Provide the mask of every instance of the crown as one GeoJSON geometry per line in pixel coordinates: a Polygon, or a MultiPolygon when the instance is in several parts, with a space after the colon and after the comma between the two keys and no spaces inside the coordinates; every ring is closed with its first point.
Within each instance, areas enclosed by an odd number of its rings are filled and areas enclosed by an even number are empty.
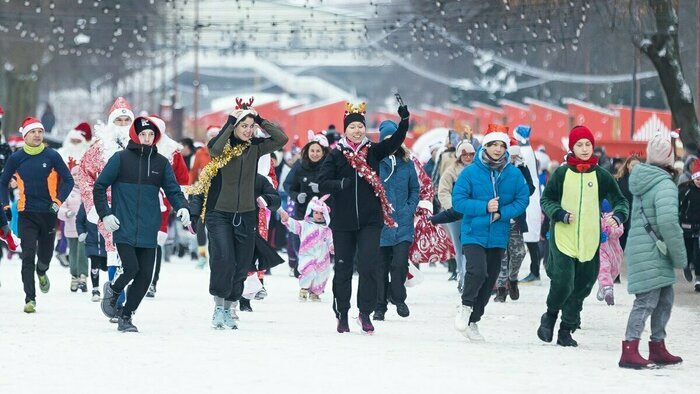
{"type": "Polygon", "coordinates": [[[366,109],[366,104],[365,102],[361,102],[361,103],[357,105],[353,105],[352,103],[348,102],[346,102],[346,107],[345,116],[347,116],[353,113],[357,113],[363,115],[365,115],[366,109]]]}
{"type": "Polygon", "coordinates": [[[251,97],[248,102],[244,102],[242,98],[236,98],[235,100],[237,105],[235,109],[248,110],[252,105],[254,101],[254,97],[251,97]]]}

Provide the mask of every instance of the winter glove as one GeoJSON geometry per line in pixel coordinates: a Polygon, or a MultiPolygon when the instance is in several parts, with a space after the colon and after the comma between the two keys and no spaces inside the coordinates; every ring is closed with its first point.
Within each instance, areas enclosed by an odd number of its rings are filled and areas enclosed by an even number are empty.
{"type": "Polygon", "coordinates": [[[87,237],[87,233],[83,233],[79,234],[78,238],[79,242],[85,242],[85,241],[87,237]]]}
{"type": "Polygon", "coordinates": [[[51,204],[50,209],[52,213],[57,214],[59,210],[60,206],[56,203],[55,202],[51,204]]]}
{"type": "Polygon", "coordinates": [[[9,208],[5,208],[5,213],[7,220],[7,221],[11,221],[13,217],[11,208],[7,207],[9,208]]]}
{"type": "Polygon", "coordinates": [[[308,184],[311,189],[313,193],[317,193],[317,195],[320,191],[319,190],[319,184],[314,182],[311,182],[308,184]]]}
{"type": "Polygon", "coordinates": [[[180,209],[179,209],[176,216],[179,218],[183,226],[188,227],[191,223],[189,210],[186,208],[182,208],[180,209]]]}
{"type": "Polygon", "coordinates": [[[307,194],[305,193],[299,193],[297,196],[297,200],[300,204],[304,204],[306,200],[307,196],[307,194]]]}
{"type": "Polygon", "coordinates": [[[266,208],[268,205],[267,201],[261,196],[259,196],[258,198],[257,196],[256,202],[257,206],[261,209],[266,208]]]}
{"type": "Polygon", "coordinates": [[[398,113],[402,120],[408,119],[410,115],[406,105],[402,105],[404,106],[399,106],[398,111],[398,113]]]}
{"type": "Polygon", "coordinates": [[[118,230],[120,227],[120,223],[118,219],[113,215],[108,215],[103,218],[102,221],[106,230],[109,232],[113,232],[118,230]]]}

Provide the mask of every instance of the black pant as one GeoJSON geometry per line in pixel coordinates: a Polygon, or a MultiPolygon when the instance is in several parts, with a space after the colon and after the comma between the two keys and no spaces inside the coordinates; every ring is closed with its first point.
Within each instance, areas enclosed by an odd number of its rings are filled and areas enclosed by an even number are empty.
{"type": "Polygon", "coordinates": [[[530,273],[537,277],[541,276],[540,275],[540,257],[539,242],[527,242],[526,244],[530,257],[531,261],[530,268],[530,273]]]}
{"type": "Polygon", "coordinates": [[[205,224],[200,220],[198,220],[196,224],[196,234],[197,242],[198,246],[205,246],[207,241],[207,237],[205,224]]]}
{"type": "Polygon", "coordinates": [[[377,292],[378,298],[376,310],[383,311],[387,311],[388,301],[389,297],[393,304],[397,305],[405,302],[407,296],[405,286],[408,270],[408,255],[411,244],[410,242],[401,242],[396,245],[381,248],[383,260],[379,265],[377,272],[377,292]]]}
{"type": "Polygon", "coordinates": [[[505,249],[495,248],[486,249],[478,245],[463,245],[463,252],[466,257],[466,274],[462,297],[462,304],[474,308],[470,318],[470,322],[478,322],[484,314],[485,308],[489,300],[491,293],[500,271],[501,261],[505,249]]]}
{"type": "Polygon", "coordinates": [[[99,288],[99,274],[100,270],[105,271],[107,270],[107,258],[99,256],[89,256],[91,265],[91,280],[93,288],[99,288]]]}
{"type": "Polygon", "coordinates": [[[140,248],[125,244],[117,244],[116,246],[122,263],[123,272],[112,285],[112,289],[117,293],[123,292],[127,285],[132,282],[127,292],[126,302],[123,311],[123,315],[129,315],[135,311],[144,297],[147,291],[152,279],[155,260],[156,248],[140,248]]]}
{"type": "Polygon", "coordinates": [[[213,210],[207,212],[205,224],[208,231],[210,270],[211,268],[209,291],[211,295],[231,301],[238,301],[242,296],[244,282],[247,276],[247,272],[252,268],[258,217],[256,211],[241,213],[232,213],[213,210]]]}
{"type": "Polygon", "coordinates": [[[36,293],[34,275],[35,268],[38,275],[42,276],[48,271],[53,252],[56,233],[55,228],[57,216],[52,213],[20,212],[18,215],[18,229],[21,240],[22,251],[20,255],[22,260],[22,265],[21,274],[24,287],[25,297],[25,303],[36,299],[36,293]]]}
{"type": "Polygon", "coordinates": [[[379,242],[381,227],[366,226],[356,231],[333,231],[334,248],[336,253],[335,258],[333,286],[334,301],[333,306],[336,316],[347,315],[350,308],[350,301],[352,290],[353,262],[357,251],[357,269],[359,276],[359,281],[357,299],[357,304],[361,313],[369,314],[374,310],[377,304],[377,269],[381,262],[379,242]]]}
{"type": "Polygon", "coordinates": [[[684,238],[684,240],[687,256],[688,265],[694,265],[694,271],[696,276],[700,276],[700,252],[698,244],[698,238],[684,238]]]}
{"type": "Polygon", "coordinates": [[[160,246],[156,247],[156,253],[155,268],[153,276],[152,285],[156,286],[159,279],[159,275],[161,267],[162,257],[163,253],[162,248],[163,247],[160,246]]]}

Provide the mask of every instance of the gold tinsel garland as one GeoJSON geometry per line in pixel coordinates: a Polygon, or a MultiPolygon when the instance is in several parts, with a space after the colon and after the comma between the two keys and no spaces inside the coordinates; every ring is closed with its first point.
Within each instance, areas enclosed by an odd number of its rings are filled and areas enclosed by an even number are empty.
{"type": "Polygon", "coordinates": [[[185,192],[191,195],[203,194],[204,198],[200,218],[204,223],[208,193],[212,179],[215,177],[219,170],[225,166],[231,159],[241,156],[244,151],[251,145],[250,141],[247,141],[232,147],[228,141],[224,149],[222,155],[212,158],[210,162],[202,169],[198,177],[198,181],[194,184],[183,188],[185,192]]]}

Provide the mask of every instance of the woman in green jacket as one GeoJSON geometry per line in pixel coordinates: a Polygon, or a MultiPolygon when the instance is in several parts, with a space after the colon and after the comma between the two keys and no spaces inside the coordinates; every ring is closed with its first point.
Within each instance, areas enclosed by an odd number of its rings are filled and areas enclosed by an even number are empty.
{"type": "Polygon", "coordinates": [[[670,317],[674,296],[673,285],[675,281],[674,268],[681,269],[687,264],[687,259],[682,230],[679,223],[678,190],[673,178],[674,170],[672,166],[674,161],[672,144],[669,138],[657,135],[647,144],[647,163],[634,166],[629,179],[629,187],[634,199],[629,237],[624,256],[628,266],[628,291],[636,297],[629,318],[626,331],[626,339],[622,344],[622,355],[619,363],[619,367],[636,369],[680,363],[682,358],[669,354],[665,347],[666,326],[670,317]],[[651,315],[651,340],[649,344],[649,359],[644,359],[639,353],[638,346],[646,320],[651,315]]]}

